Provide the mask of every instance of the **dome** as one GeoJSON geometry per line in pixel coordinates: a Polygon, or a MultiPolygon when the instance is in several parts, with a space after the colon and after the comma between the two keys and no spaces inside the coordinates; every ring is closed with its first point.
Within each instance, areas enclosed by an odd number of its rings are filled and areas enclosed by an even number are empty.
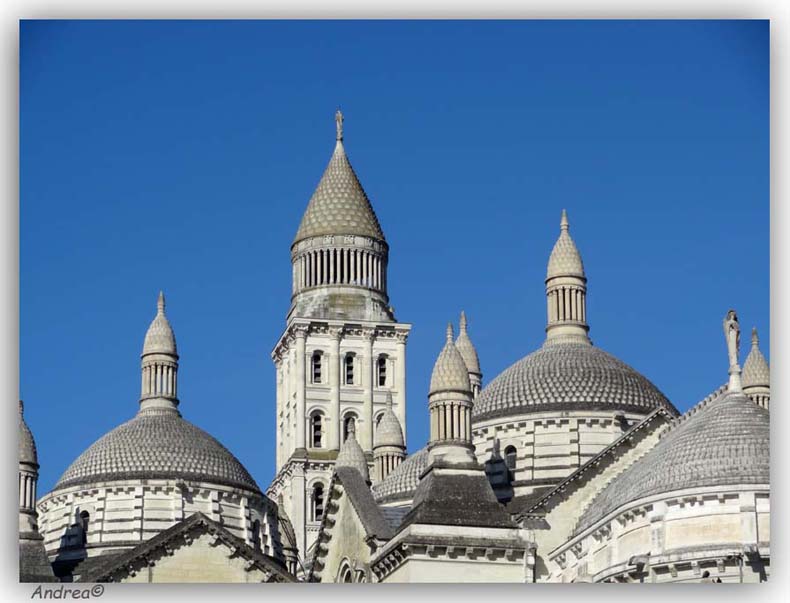
{"type": "Polygon", "coordinates": [[[433,368],[430,384],[430,394],[447,391],[458,392],[469,392],[471,388],[467,366],[463,358],[453,342],[453,336],[452,325],[448,324],[446,344],[440,353],[433,368]]]}
{"type": "Polygon", "coordinates": [[[479,359],[477,352],[471,340],[468,335],[467,328],[467,321],[465,313],[462,311],[460,322],[460,333],[455,342],[455,345],[462,357],[467,367],[469,373],[481,374],[479,359]]]}
{"type": "Polygon", "coordinates": [[[23,463],[38,465],[37,458],[37,452],[35,442],[32,433],[24,419],[23,412],[23,403],[20,399],[19,404],[19,431],[18,454],[18,462],[23,463]]]}
{"type": "Polygon", "coordinates": [[[551,253],[547,270],[547,279],[559,276],[576,276],[584,279],[585,275],[581,256],[568,231],[569,227],[566,213],[563,209],[561,223],[561,233],[551,253]]]}
{"type": "Polygon", "coordinates": [[[349,429],[348,435],[346,439],[343,443],[336,459],[336,468],[346,467],[356,469],[366,481],[370,481],[368,465],[367,459],[361,447],[356,439],[353,423],[349,429]]]}
{"type": "Polygon", "coordinates": [[[547,344],[513,364],[489,383],[480,394],[472,409],[472,419],[477,422],[490,418],[512,416],[545,410],[575,409],[596,410],[617,410],[647,413],[660,406],[677,415],[676,410],[663,394],[647,379],[632,368],[608,353],[587,343],[567,342],[546,343],[547,344]]]}
{"type": "Polygon", "coordinates": [[[428,450],[426,446],[408,457],[399,465],[383,480],[372,487],[374,498],[378,503],[412,499],[417,487],[420,476],[428,466],[428,450]]]}
{"type": "Polygon", "coordinates": [[[752,347],[744,364],[742,376],[742,383],[744,388],[759,386],[770,386],[770,372],[768,364],[764,356],[759,348],[759,341],[756,329],[752,330],[752,347]]]}
{"type": "Polygon", "coordinates": [[[621,506],[645,497],[696,487],[754,484],[769,484],[770,434],[769,412],[755,404],[742,392],[725,392],[703,402],[674,422],[655,447],[633,465],[617,476],[596,496],[580,518],[576,532],[582,531],[621,506]]]}
{"type": "Polygon", "coordinates": [[[405,445],[402,427],[397,417],[392,409],[390,396],[387,402],[387,407],[382,415],[375,433],[375,440],[374,447],[385,446],[389,446],[404,447],[405,445]]]}
{"type": "Polygon", "coordinates": [[[338,139],[334,152],[302,218],[294,243],[307,238],[325,235],[359,235],[373,238],[381,241],[385,240],[383,232],[369,200],[347,157],[342,141],[342,132],[339,132],[338,139]]]}
{"type": "Polygon", "coordinates": [[[182,418],[177,411],[170,409],[143,409],[132,419],[112,430],[97,441],[79,456],[63,474],[54,489],[103,481],[137,479],[175,479],[192,480],[235,487],[260,493],[258,486],[244,467],[221,443],[204,431],[182,418]]]}
{"type": "Polygon", "coordinates": [[[151,323],[146,333],[143,348],[142,355],[158,353],[173,355],[177,355],[176,341],[173,330],[164,312],[165,304],[164,294],[160,292],[157,305],[158,309],[157,314],[151,323]]]}

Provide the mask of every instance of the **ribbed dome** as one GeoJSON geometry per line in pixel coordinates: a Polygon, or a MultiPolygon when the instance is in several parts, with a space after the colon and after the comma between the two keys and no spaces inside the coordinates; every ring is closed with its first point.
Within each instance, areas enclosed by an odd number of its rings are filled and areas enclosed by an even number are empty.
{"type": "Polygon", "coordinates": [[[34,439],[32,433],[24,419],[23,412],[23,403],[20,399],[19,404],[19,431],[18,454],[18,461],[22,463],[34,464],[37,465],[37,451],[34,439]]]}
{"type": "Polygon", "coordinates": [[[568,222],[565,210],[563,209],[561,223],[561,233],[552,250],[548,264],[547,273],[547,279],[559,276],[572,276],[585,277],[581,256],[568,231],[568,222]]]}
{"type": "Polygon", "coordinates": [[[645,497],[697,487],[753,484],[768,485],[770,481],[770,427],[768,411],[758,406],[741,392],[725,392],[709,401],[704,401],[682,417],[678,418],[653,449],[624,472],[617,476],[596,496],[580,518],[576,532],[583,530],[621,506],[645,497]]]}
{"type": "Polygon", "coordinates": [[[295,237],[294,243],[307,238],[325,235],[360,235],[384,241],[385,237],[369,200],[346,155],[342,141],[338,140],[332,157],[317,187],[312,196],[295,237]]]}
{"type": "Polygon", "coordinates": [[[356,439],[354,427],[351,425],[348,435],[341,447],[336,460],[336,468],[344,467],[356,469],[366,481],[370,481],[368,463],[364,452],[356,439]]]}
{"type": "Polygon", "coordinates": [[[386,408],[375,431],[375,440],[374,447],[383,446],[391,446],[404,447],[405,445],[402,427],[399,420],[392,409],[391,394],[388,399],[386,408]]]}
{"type": "Polygon", "coordinates": [[[140,411],[134,418],[112,430],[97,441],[78,457],[65,472],[55,486],[55,490],[79,484],[87,484],[103,481],[131,479],[177,479],[192,480],[241,488],[259,493],[258,486],[242,464],[219,442],[207,433],[182,418],[177,411],[168,409],[149,409],[140,411]]]}
{"type": "Polygon", "coordinates": [[[757,386],[764,386],[768,387],[770,384],[770,372],[768,363],[759,348],[759,341],[756,328],[752,330],[752,346],[744,365],[742,376],[742,383],[745,388],[757,386]]]}
{"type": "Polygon", "coordinates": [[[471,388],[467,366],[463,358],[453,342],[453,334],[452,325],[448,324],[446,342],[436,361],[432,373],[430,387],[430,394],[446,391],[457,392],[469,392],[471,388]]]}
{"type": "Polygon", "coordinates": [[[373,494],[377,503],[412,499],[417,487],[420,476],[428,466],[428,448],[424,447],[408,457],[399,465],[383,480],[372,487],[373,494]]]}
{"type": "Polygon", "coordinates": [[[483,389],[472,410],[473,422],[495,417],[515,416],[523,413],[554,409],[621,410],[647,413],[657,407],[663,407],[677,415],[676,410],[663,394],[646,378],[610,354],[588,343],[549,343],[518,361],[495,378],[483,389]]]}
{"type": "Polygon", "coordinates": [[[455,342],[455,345],[462,357],[467,367],[468,372],[480,374],[481,372],[479,360],[477,352],[471,340],[468,335],[467,328],[467,321],[465,313],[462,311],[460,322],[460,333],[455,342]]]}
{"type": "Polygon", "coordinates": [[[165,306],[165,299],[163,293],[160,291],[158,302],[158,310],[157,314],[151,323],[146,333],[143,348],[143,355],[148,354],[157,353],[177,355],[177,350],[175,336],[172,328],[164,312],[165,306]]]}

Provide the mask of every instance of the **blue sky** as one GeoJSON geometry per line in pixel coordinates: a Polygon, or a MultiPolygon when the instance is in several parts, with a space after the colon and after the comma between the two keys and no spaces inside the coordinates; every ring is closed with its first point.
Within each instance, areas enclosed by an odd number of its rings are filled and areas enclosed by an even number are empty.
{"type": "Polygon", "coordinates": [[[751,326],[760,328],[763,353],[769,349],[769,30],[767,21],[299,22],[24,22],[20,25],[20,393],[39,447],[42,495],[82,450],[137,411],[140,347],[163,288],[181,353],[179,392],[183,415],[231,448],[265,489],[274,471],[274,372],[269,353],[284,328],[290,293],[289,245],[334,146],[334,110],[344,110],[346,150],[372,201],[390,245],[389,293],[399,321],[414,323],[408,361],[408,445],[414,451],[427,441],[427,389],[433,363],[444,342],[444,325],[465,308],[487,381],[542,343],[545,323],[544,273],[564,206],[588,275],[588,314],[593,342],[643,372],[683,411],[726,380],[728,368],[721,321],[730,306],[740,313],[745,359],[751,326]]]}

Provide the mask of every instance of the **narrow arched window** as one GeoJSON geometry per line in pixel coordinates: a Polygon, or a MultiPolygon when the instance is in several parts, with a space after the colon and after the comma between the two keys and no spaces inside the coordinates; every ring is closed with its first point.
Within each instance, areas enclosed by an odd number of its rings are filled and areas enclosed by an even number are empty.
{"type": "Polygon", "coordinates": [[[352,413],[345,416],[343,423],[343,441],[345,442],[351,430],[356,428],[356,416],[352,413]]]}
{"type": "Polygon", "coordinates": [[[89,526],[90,515],[88,511],[82,511],[79,516],[80,518],[81,540],[83,545],[87,543],[88,530],[89,526]]]}
{"type": "Polygon", "coordinates": [[[344,364],[344,372],[345,384],[349,385],[353,385],[355,382],[355,357],[353,353],[349,353],[345,355],[344,364]]]}
{"type": "Polygon", "coordinates": [[[515,447],[511,445],[505,448],[505,461],[506,465],[511,472],[515,471],[516,467],[517,451],[515,447]]]}
{"type": "Polygon", "coordinates": [[[384,387],[387,383],[387,357],[384,355],[380,355],[377,360],[377,382],[379,387],[384,387]]]}
{"type": "Polygon", "coordinates": [[[311,500],[312,498],[312,511],[311,515],[313,521],[321,521],[324,513],[324,487],[322,483],[319,482],[313,485],[311,500]]]}
{"type": "Polygon", "coordinates": [[[311,425],[311,444],[313,448],[321,448],[323,441],[323,424],[321,412],[315,412],[311,417],[310,423],[311,425]]]}
{"type": "Polygon", "coordinates": [[[312,356],[311,368],[312,380],[313,383],[322,383],[322,366],[323,354],[319,351],[315,351],[312,356]]]}
{"type": "Polygon", "coordinates": [[[353,583],[353,572],[346,562],[340,571],[339,580],[340,583],[353,583]]]}

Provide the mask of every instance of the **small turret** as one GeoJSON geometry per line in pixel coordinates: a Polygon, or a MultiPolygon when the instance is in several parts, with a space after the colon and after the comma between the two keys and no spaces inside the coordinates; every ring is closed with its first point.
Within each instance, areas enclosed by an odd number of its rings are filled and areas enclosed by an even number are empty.
{"type": "Polygon", "coordinates": [[[742,375],[742,387],[745,394],[747,395],[757,404],[768,410],[770,402],[770,372],[768,363],[761,351],[759,347],[759,340],[757,329],[753,328],[752,332],[751,349],[744,364],[742,375]]]}
{"type": "Polygon", "coordinates": [[[369,470],[367,460],[363,451],[356,439],[354,423],[350,423],[348,430],[348,436],[341,447],[336,460],[336,468],[340,468],[344,467],[356,469],[362,476],[366,482],[370,482],[369,470]]]}
{"type": "Polygon", "coordinates": [[[392,394],[388,390],[386,400],[386,407],[376,430],[374,447],[373,449],[374,457],[375,477],[377,482],[384,480],[406,457],[406,448],[401,424],[393,410],[392,394]]]}
{"type": "Polygon", "coordinates": [[[165,314],[165,295],[160,291],[157,302],[157,313],[150,325],[146,334],[141,356],[142,360],[142,379],[140,404],[141,410],[152,408],[176,409],[179,403],[177,396],[177,387],[178,355],[174,332],[165,314]]]}

